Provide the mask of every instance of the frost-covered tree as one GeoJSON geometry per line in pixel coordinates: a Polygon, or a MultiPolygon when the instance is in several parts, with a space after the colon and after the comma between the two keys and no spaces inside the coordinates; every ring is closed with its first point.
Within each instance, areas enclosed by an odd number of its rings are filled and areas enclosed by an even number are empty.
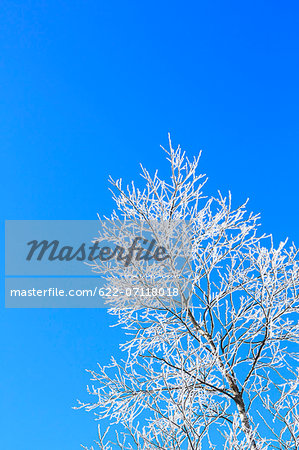
{"type": "Polygon", "coordinates": [[[206,178],[197,172],[199,157],[190,161],[179,147],[174,150],[169,139],[169,149],[165,150],[170,166],[170,178],[166,181],[160,179],[157,172],[152,176],[141,165],[144,188],[140,190],[133,184],[123,189],[121,180],[111,180],[113,196],[117,207],[110,218],[102,221],[99,242],[107,240],[128,249],[135,237],[154,237],[156,244],[165,247],[168,257],[157,261],[137,258],[138,249],[129,265],[124,260],[94,261],[93,270],[105,277],[111,293],[106,299],[110,306],[109,313],[115,315],[117,323],[127,331],[128,339],[121,347],[125,355],[122,361],[112,360],[109,366],[90,371],[94,385],[88,391],[94,399],[91,403],[80,403],[79,407],[95,411],[98,419],[108,419],[111,425],[103,434],[99,431],[98,445],[100,449],[238,449],[299,449],[298,295],[299,281],[298,252],[294,245],[288,246],[285,241],[275,248],[271,237],[257,234],[259,216],[246,212],[246,203],[234,209],[230,197],[205,198],[201,192],[206,178]]]}

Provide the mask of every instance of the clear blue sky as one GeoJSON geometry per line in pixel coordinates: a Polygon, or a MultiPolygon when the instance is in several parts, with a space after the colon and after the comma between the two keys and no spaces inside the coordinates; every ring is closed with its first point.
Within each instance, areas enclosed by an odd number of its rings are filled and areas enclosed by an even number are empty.
{"type": "MultiPolygon", "coordinates": [[[[2,231],[5,219],[96,219],[96,213],[108,214],[113,207],[106,181],[108,175],[122,176],[129,181],[137,175],[139,161],[153,171],[156,167],[167,177],[167,167],[159,145],[167,145],[167,132],[171,131],[174,144],[179,143],[192,155],[203,149],[202,170],[210,176],[206,194],[231,189],[236,206],[250,196],[250,209],[262,213],[263,230],[274,234],[276,243],[287,236],[299,244],[298,219],[298,185],[299,147],[298,118],[299,92],[298,88],[299,6],[297,1],[188,1],[68,1],[14,1],[2,0],[0,14],[0,116],[0,143],[2,179],[1,200],[2,231]]],[[[91,414],[72,411],[76,398],[87,399],[84,389],[89,380],[84,368],[95,368],[96,361],[107,362],[111,354],[116,352],[121,333],[108,327],[111,320],[103,310],[5,310],[2,287],[0,371],[1,426],[0,447],[6,450],[73,450],[96,437],[96,427],[91,414]]]]}

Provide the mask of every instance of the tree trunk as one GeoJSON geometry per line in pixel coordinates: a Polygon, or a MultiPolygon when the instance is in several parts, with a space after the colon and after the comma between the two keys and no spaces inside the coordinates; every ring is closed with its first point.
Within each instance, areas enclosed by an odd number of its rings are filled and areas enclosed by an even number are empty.
{"type": "Polygon", "coordinates": [[[206,331],[201,329],[197,323],[190,310],[188,312],[192,322],[200,333],[207,341],[211,348],[212,352],[216,358],[220,368],[223,375],[226,379],[228,383],[230,388],[234,395],[234,401],[235,401],[242,425],[242,429],[244,433],[250,450],[257,450],[257,446],[255,441],[250,423],[247,415],[244,401],[241,393],[236,383],[234,373],[229,371],[226,367],[219,354],[212,338],[206,331]]]}

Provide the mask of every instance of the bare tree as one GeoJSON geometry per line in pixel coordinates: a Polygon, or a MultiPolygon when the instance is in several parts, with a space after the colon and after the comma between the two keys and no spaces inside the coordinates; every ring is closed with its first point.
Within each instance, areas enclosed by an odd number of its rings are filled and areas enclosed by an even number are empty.
{"type": "Polygon", "coordinates": [[[125,449],[293,449],[299,449],[299,397],[298,344],[299,340],[298,311],[298,289],[299,283],[298,252],[293,244],[288,249],[285,241],[275,248],[271,236],[259,236],[257,232],[259,216],[246,212],[246,203],[234,210],[230,197],[205,198],[202,194],[205,177],[197,173],[199,157],[190,162],[180,148],[173,149],[169,138],[169,149],[165,151],[170,164],[171,172],[169,181],[160,180],[157,172],[152,176],[141,166],[145,189],[139,191],[133,183],[123,190],[121,180],[111,180],[113,196],[117,206],[111,218],[103,221],[99,241],[109,240],[128,249],[133,236],[143,237],[150,232],[156,243],[166,249],[168,257],[158,262],[135,258],[126,265],[123,258],[113,262],[98,261],[93,263],[93,270],[102,274],[113,293],[107,300],[111,307],[108,311],[117,317],[117,323],[124,328],[129,336],[128,341],[121,345],[126,357],[119,362],[113,359],[108,367],[101,367],[96,371],[89,371],[95,384],[88,391],[95,399],[90,403],[79,403],[79,407],[96,411],[97,419],[108,419],[112,426],[103,434],[99,431],[98,446],[103,450],[118,448],[125,449]]]}

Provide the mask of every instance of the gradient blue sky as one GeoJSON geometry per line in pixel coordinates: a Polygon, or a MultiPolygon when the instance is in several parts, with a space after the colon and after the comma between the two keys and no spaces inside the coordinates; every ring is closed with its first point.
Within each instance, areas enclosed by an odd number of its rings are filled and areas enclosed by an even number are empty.
{"type": "MultiPolygon", "coordinates": [[[[274,233],[276,243],[287,237],[299,243],[298,214],[298,96],[299,3],[295,1],[186,1],[127,1],[12,1],[2,0],[0,10],[0,87],[1,91],[0,118],[0,143],[2,179],[1,200],[2,231],[5,219],[96,219],[96,213],[109,214],[113,206],[106,181],[109,174],[129,181],[137,176],[139,161],[151,170],[159,168],[162,175],[168,176],[167,165],[159,145],[167,145],[167,131],[191,156],[203,149],[202,170],[210,176],[206,194],[231,189],[235,205],[250,197],[250,210],[262,213],[262,230],[274,233]]],[[[96,361],[107,362],[111,354],[116,354],[121,332],[108,326],[112,321],[103,310],[5,310],[3,289],[0,321],[1,401],[1,418],[0,447],[6,450],[78,450],[80,443],[90,444],[96,436],[96,426],[91,414],[72,411],[76,398],[87,399],[85,387],[89,380],[84,368],[95,368],[96,361]]]]}

